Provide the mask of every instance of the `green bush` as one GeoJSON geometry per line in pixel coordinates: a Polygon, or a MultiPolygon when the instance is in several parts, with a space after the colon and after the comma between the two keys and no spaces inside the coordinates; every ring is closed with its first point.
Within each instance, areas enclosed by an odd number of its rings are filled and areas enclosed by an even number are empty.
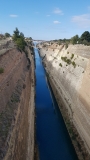
{"type": "Polygon", "coordinates": [[[76,64],[73,60],[72,64],[74,67],[75,69],[76,65],[76,64]]]}
{"type": "Polygon", "coordinates": [[[62,60],[68,64],[71,64],[71,60],[69,59],[66,58],[68,57],[61,57],[62,60]]]}
{"type": "Polygon", "coordinates": [[[74,58],[74,54],[72,54],[71,57],[72,60],[74,58]]]}
{"type": "Polygon", "coordinates": [[[0,68],[0,74],[3,73],[4,73],[4,69],[2,68],[0,68]]]}
{"type": "Polygon", "coordinates": [[[58,65],[62,67],[62,64],[61,63],[58,65]]]}
{"type": "Polygon", "coordinates": [[[69,59],[67,59],[67,64],[71,64],[71,60],[69,59]]]}
{"type": "Polygon", "coordinates": [[[70,42],[74,45],[75,43],[76,45],[79,40],[79,36],[78,35],[74,35],[76,36],[72,37],[70,42]]]}
{"type": "Polygon", "coordinates": [[[25,48],[25,43],[23,39],[22,38],[18,38],[16,41],[16,44],[19,49],[24,50],[25,48]]]}
{"type": "Polygon", "coordinates": [[[5,37],[10,37],[10,34],[9,33],[5,33],[5,37]]]}
{"type": "Polygon", "coordinates": [[[68,57],[61,57],[61,59],[69,65],[72,64],[74,67],[75,69],[76,65],[76,64],[73,60],[73,62],[70,60],[73,59],[74,55],[73,53],[71,57],[71,59],[66,58],[68,57]]]}
{"type": "Polygon", "coordinates": [[[61,57],[62,60],[66,62],[67,62],[67,57],[61,57]]]}
{"type": "Polygon", "coordinates": [[[25,46],[27,45],[24,38],[24,35],[21,31],[20,33],[17,27],[16,30],[14,32],[13,36],[13,40],[16,44],[18,49],[25,51],[25,46]]]}
{"type": "Polygon", "coordinates": [[[85,45],[89,45],[89,42],[87,40],[83,40],[83,44],[85,45]]]}

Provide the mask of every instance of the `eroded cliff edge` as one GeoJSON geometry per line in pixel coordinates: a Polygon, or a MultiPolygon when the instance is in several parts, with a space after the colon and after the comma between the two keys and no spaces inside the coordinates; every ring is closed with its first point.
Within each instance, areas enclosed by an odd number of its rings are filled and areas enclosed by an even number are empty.
{"type": "Polygon", "coordinates": [[[90,158],[90,89],[89,91],[90,83],[90,46],[78,45],[69,45],[67,49],[66,50],[65,45],[56,46],[54,45],[41,44],[43,45],[39,45],[40,50],[40,54],[43,58],[44,65],[46,70],[47,74],[49,80],[55,96],[67,127],[76,151],[80,160],[89,160],[90,158]]]}
{"type": "Polygon", "coordinates": [[[14,47],[14,48],[11,49],[7,51],[2,55],[0,57],[0,67],[4,69],[4,73],[0,74],[0,160],[4,159],[5,160],[27,160],[31,159],[33,160],[34,156],[34,58],[32,54],[31,56],[31,51],[29,47],[27,48],[28,52],[28,59],[26,56],[24,52],[21,52],[14,47]]]}

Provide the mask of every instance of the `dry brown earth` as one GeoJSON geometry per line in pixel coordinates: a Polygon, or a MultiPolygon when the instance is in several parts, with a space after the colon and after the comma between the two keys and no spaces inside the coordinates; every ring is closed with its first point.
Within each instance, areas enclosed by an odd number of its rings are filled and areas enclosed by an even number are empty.
{"type": "MultiPolygon", "coordinates": [[[[20,52],[16,49],[12,49],[0,56],[0,69],[1,67],[4,69],[4,73],[0,74],[0,160],[4,159],[5,160],[24,160],[27,158],[28,140],[29,139],[31,143],[30,142],[29,147],[32,151],[32,153],[29,157],[33,160],[34,156],[34,79],[33,73],[34,71],[34,65],[32,68],[32,65],[28,68],[29,63],[26,57],[24,52],[20,52]],[[30,137],[27,137],[30,135],[27,133],[32,133],[30,137]],[[31,104],[30,106],[31,102],[32,100],[32,106],[31,104]],[[30,115],[27,114],[31,113],[30,114],[30,115]],[[32,125],[29,124],[31,123],[32,125]]],[[[33,58],[31,57],[33,56],[29,57],[32,64],[33,58]]]]}

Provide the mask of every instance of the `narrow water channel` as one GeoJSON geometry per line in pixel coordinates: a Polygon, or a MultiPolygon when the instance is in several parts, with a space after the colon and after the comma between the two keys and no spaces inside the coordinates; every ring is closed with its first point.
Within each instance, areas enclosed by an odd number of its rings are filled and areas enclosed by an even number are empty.
{"type": "Polygon", "coordinates": [[[69,136],[65,125],[57,104],[53,94],[46,79],[45,71],[42,64],[41,59],[38,53],[38,49],[35,48],[35,53],[36,71],[35,69],[36,75],[36,136],[39,152],[39,154],[40,160],[78,160],[74,148],[72,144],[69,136]]]}

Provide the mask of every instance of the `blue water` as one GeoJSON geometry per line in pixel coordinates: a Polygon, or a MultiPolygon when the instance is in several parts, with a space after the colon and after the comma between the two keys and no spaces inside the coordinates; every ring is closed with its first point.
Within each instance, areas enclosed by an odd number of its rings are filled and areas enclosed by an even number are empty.
{"type": "Polygon", "coordinates": [[[39,154],[40,160],[78,160],[74,148],[72,144],[69,136],[65,125],[61,114],[56,101],[49,85],[46,78],[45,71],[42,64],[41,59],[39,56],[38,51],[39,50],[35,49],[35,53],[36,71],[35,69],[36,75],[36,137],[39,150],[39,154]]]}

